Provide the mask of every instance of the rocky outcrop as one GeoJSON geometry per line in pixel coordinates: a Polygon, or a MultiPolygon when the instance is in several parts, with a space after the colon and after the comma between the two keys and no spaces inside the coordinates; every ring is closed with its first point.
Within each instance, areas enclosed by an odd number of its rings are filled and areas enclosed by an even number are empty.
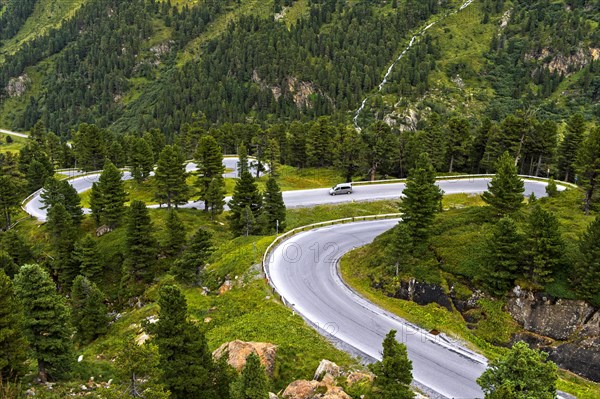
{"type": "Polygon", "coordinates": [[[352,399],[343,389],[332,384],[332,381],[325,382],[325,381],[320,382],[316,381],[299,380],[291,383],[285,390],[281,396],[285,399],[352,399]]]}
{"type": "Polygon", "coordinates": [[[341,374],[341,368],[336,364],[328,360],[323,359],[320,363],[317,369],[313,378],[315,380],[322,380],[327,374],[335,378],[339,377],[341,374]]]}
{"type": "Polygon", "coordinates": [[[215,359],[219,359],[223,356],[227,356],[227,363],[239,372],[242,371],[246,363],[246,358],[252,353],[257,354],[260,358],[261,364],[264,366],[267,373],[272,376],[274,371],[275,365],[277,346],[269,343],[251,342],[246,342],[238,340],[229,342],[223,344],[213,352],[213,356],[215,359]]]}
{"type": "Polygon", "coordinates": [[[414,279],[410,279],[409,281],[402,281],[396,291],[393,297],[411,301],[421,305],[427,305],[432,303],[436,303],[452,312],[452,304],[450,298],[439,285],[420,282],[414,279]]]}
{"type": "Polygon", "coordinates": [[[25,74],[18,77],[12,78],[9,81],[7,87],[6,85],[6,90],[7,94],[11,97],[20,97],[24,94],[31,83],[31,80],[27,74],[25,74]]]}

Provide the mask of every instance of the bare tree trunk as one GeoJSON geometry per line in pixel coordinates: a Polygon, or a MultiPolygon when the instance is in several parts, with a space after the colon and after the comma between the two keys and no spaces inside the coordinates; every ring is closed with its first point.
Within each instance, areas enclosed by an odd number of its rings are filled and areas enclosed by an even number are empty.
{"type": "Polygon", "coordinates": [[[452,173],[453,171],[454,155],[453,153],[450,160],[449,171],[449,173],[452,173]]]}
{"type": "Polygon", "coordinates": [[[46,368],[45,363],[43,360],[38,360],[38,377],[40,381],[40,383],[44,384],[48,381],[48,377],[46,368]]]}
{"type": "Polygon", "coordinates": [[[540,172],[542,161],[543,158],[541,154],[540,153],[538,160],[536,169],[535,176],[538,177],[540,172]]]}

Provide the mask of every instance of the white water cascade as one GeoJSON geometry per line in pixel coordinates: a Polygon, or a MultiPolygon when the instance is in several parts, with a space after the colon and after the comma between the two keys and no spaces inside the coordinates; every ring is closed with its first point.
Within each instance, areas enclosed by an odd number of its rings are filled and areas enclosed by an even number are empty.
{"type": "MultiPolygon", "coordinates": [[[[390,76],[395,66],[412,47],[419,38],[430,28],[446,18],[463,10],[473,3],[476,0],[467,0],[459,9],[448,13],[436,21],[430,23],[414,35],[409,42],[409,44],[389,67],[382,81],[378,87],[378,93],[381,92],[384,87],[387,83],[390,76]]],[[[361,131],[358,121],[360,115],[364,109],[367,101],[369,97],[365,97],[355,114],[353,120],[356,130],[361,131]]]]}

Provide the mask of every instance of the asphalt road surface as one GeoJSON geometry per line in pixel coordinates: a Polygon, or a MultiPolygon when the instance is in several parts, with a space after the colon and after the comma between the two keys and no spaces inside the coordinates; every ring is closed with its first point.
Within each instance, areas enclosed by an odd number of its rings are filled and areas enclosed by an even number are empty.
{"type": "Polygon", "coordinates": [[[22,138],[28,138],[28,135],[21,133],[11,131],[3,129],[0,129],[0,133],[5,134],[6,134],[22,138]]]}

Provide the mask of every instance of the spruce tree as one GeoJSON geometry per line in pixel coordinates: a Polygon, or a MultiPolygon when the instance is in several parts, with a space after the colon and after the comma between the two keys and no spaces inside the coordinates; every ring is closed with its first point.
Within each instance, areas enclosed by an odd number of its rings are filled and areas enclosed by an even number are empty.
{"type": "Polygon", "coordinates": [[[131,169],[131,175],[136,182],[140,183],[148,178],[154,167],[154,156],[150,144],[143,138],[135,138],[132,143],[131,147],[130,147],[129,162],[131,169]]]}
{"type": "Polygon", "coordinates": [[[104,169],[96,186],[96,193],[92,192],[92,195],[98,197],[94,201],[95,206],[91,208],[99,213],[98,218],[101,223],[113,228],[119,227],[126,210],[124,204],[127,199],[127,195],[124,189],[122,178],[122,172],[113,165],[111,161],[106,161],[104,169]]]}
{"type": "Polygon", "coordinates": [[[567,129],[563,139],[559,146],[558,153],[558,167],[560,176],[564,181],[573,182],[575,178],[575,165],[578,151],[583,140],[586,127],[584,118],[582,114],[577,113],[570,118],[567,124],[567,129]]]}
{"type": "Polygon", "coordinates": [[[154,337],[153,342],[158,346],[160,357],[159,368],[163,371],[162,381],[169,390],[173,399],[183,399],[199,397],[212,397],[214,393],[211,381],[211,372],[213,368],[212,356],[209,350],[204,335],[199,328],[188,320],[187,302],[180,290],[174,286],[169,285],[161,287],[158,302],[160,309],[158,315],[159,319],[157,323],[147,326],[148,330],[154,337]]]}
{"type": "Polygon", "coordinates": [[[199,143],[195,156],[195,160],[197,164],[197,173],[198,179],[196,184],[199,190],[199,196],[201,200],[205,202],[205,210],[208,211],[207,196],[207,192],[211,181],[218,176],[222,176],[224,170],[222,149],[218,144],[214,137],[208,135],[202,137],[199,143]]]}
{"type": "Polygon", "coordinates": [[[5,175],[0,175],[0,210],[2,213],[2,226],[3,230],[8,230],[12,222],[12,216],[17,213],[20,203],[19,192],[12,178],[5,175]]]}
{"type": "Polygon", "coordinates": [[[265,372],[265,370],[260,361],[259,356],[254,353],[250,353],[246,359],[246,363],[239,377],[237,382],[233,388],[233,397],[236,399],[267,399],[269,396],[269,382],[265,372]]]}
{"type": "Polygon", "coordinates": [[[248,151],[246,146],[243,143],[239,145],[238,150],[238,157],[237,172],[238,176],[241,176],[244,171],[248,171],[249,170],[248,165],[248,151]]]}
{"type": "Polygon", "coordinates": [[[263,208],[262,212],[263,228],[268,235],[276,232],[282,232],[285,230],[286,210],[281,191],[274,177],[272,175],[266,183],[266,189],[263,195],[263,208]]]}
{"type": "Polygon", "coordinates": [[[72,255],[77,237],[77,227],[73,225],[73,219],[64,206],[60,202],[48,210],[48,219],[46,225],[50,238],[50,242],[53,250],[54,256],[52,263],[53,267],[57,274],[62,290],[68,290],[73,280],[79,273],[77,265],[72,259],[72,255]]]}
{"type": "Polygon", "coordinates": [[[23,265],[14,279],[15,291],[24,308],[26,334],[34,357],[38,363],[38,378],[43,384],[50,379],[60,379],[66,377],[72,369],[75,359],[70,338],[71,334],[70,315],[64,298],[57,293],[56,288],[49,275],[38,265],[23,265]]]}
{"type": "Polygon", "coordinates": [[[584,209],[586,215],[589,215],[591,209],[595,191],[600,183],[600,127],[595,127],[585,139],[579,149],[576,161],[576,169],[579,182],[585,190],[584,209]]]}
{"type": "Polygon", "coordinates": [[[14,275],[18,273],[19,267],[14,261],[12,257],[6,252],[2,250],[0,253],[0,268],[10,279],[14,278],[14,275]]]}
{"type": "Polygon", "coordinates": [[[167,256],[171,257],[179,255],[185,245],[186,235],[185,227],[184,226],[177,214],[174,210],[170,210],[165,224],[167,233],[166,240],[163,245],[163,253],[167,256]]]}
{"type": "Polygon", "coordinates": [[[44,183],[47,179],[53,175],[53,170],[48,168],[46,165],[37,159],[33,159],[30,164],[26,176],[28,184],[27,188],[29,193],[33,193],[43,187],[44,183]]]}
{"type": "Polygon", "coordinates": [[[545,189],[546,193],[548,197],[553,197],[557,196],[559,191],[558,190],[556,183],[553,177],[551,177],[545,189]]]}
{"type": "Polygon", "coordinates": [[[211,215],[211,220],[214,220],[215,216],[220,214],[223,212],[225,203],[225,182],[222,176],[217,176],[212,179],[208,187],[205,198],[207,206],[211,215]]]}
{"type": "Polygon", "coordinates": [[[496,174],[488,185],[488,191],[483,193],[482,198],[486,203],[493,207],[498,214],[502,216],[516,212],[522,206],[524,198],[523,194],[524,190],[524,181],[518,176],[514,161],[508,152],[505,152],[499,159],[497,163],[497,170],[496,174]]]}
{"type": "Polygon", "coordinates": [[[563,258],[564,250],[564,243],[560,231],[560,225],[558,220],[555,215],[550,212],[543,209],[538,205],[535,205],[529,218],[526,252],[529,276],[535,284],[543,285],[552,282],[554,273],[558,270],[563,258]]]}
{"type": "Polygon", "coordinates": [[[9,277],[0,269],[0,381],[10,381],[22,377],[27,370],[25,362],[27,361],[27,348],[28,344],[25,338],[23,310],[15,295],[13,284],[9,277]]]}
{"type": "Polygon", "coordinates": [[[156,191],[155,196],[161,203],[166,203],[169,208],[174,205],[177,209],[178,205],[187,203],[189,196],[189,189],[186,182],[186,172],[183,155],[176,146],[167,145],[161,152],[159,157],[155,174],[156,182],[156,191]]]}
{"type": "Polygon", "coordinates": [[[597,281],[600,281],[600,217],[597,217],[589,226],[579,241],[579,253],[571,279],[573,285],[577,293],[583,298],[593,302],[596,306],[600,306],[600,286],[597,281]]]}
{"type": "Polygon", "coordinates": [[[92,171],[96,171],[103,168],[105,159],[107,154],[106,132],[102,130],[95,125],[81,124],[77,132],[74,136],[74,148],[77,161],[77,165],[79,169],[87,172],[92,171]]]}
{"type": "Polygon", "coordinates": [[[255,222],[262,210],[262,198],[254,179],[249,171],[244,171],[241,176],[236,182],[232,198],[229,203],[230,213],[229,217],[231,229],[235,235],[247,235],[257,233],[259,229],[255,222]],[[247,207],[250,212],[245,212],[247,207]]]}
{"type": "Polygon", "coordinates": [[[202,228],[199,228],[191,238],[180,258],[175,261],[171,270],[178,280],[187,284],[196,285],[200,283],[200,279],[201,273],[206,265],[208,260],[214,249],[212,245],[212,237],[210,233],[202,228]]]}
{"type": "Polygon", "coordinates": [[[498,296],[503,296],[513,287],[515,279],[522,274],[521,270],[524,259],[523,249],[523,238],[519,233],[515,222],[509,217],[504,217],[498,221],[493,228],[491,236],[486,241],[485,252],[483,255],[483,259],[485,267],[482,278],[491,293],[498,296]]]}
{"type": "Polygon", "coordinates": [[[42,201],[44,205],[41,209],[47,209],[52,207],[57,204],[62,204],[73,219],[74,226],[78,226],[81,222],[83,218],[83,211],[80,202],[80,198],[74,187],[66,180],[58,180],[52,176],[45,183],[43,192],[41,194],[42,201]]]}
{"type": "Polygon", "coordinates": [[[71,295],[71,309],[72,323],[76,330],[76,339],[81,344],[86,344],[107,332],[109,319],[107,309],[104,303],[104,296],[94,283],[83,276],[79,275],[74,279],[71,295]]]}
{"type": "Polygon", "coordinates": [[[393,269],[392,273],[397,277],[400,273],[400,271],[406,271],[406,269],[411,263],[413,259],[413,244],[410,230],[406,223],[402,221],[400,221],[393,230],[392,240],[388,251],[390,260],[393,265],[393,269]]]}
{"type": "Polygon", "coordinates": [[[100,254],[96,242],[92,236],[88,234],[76,243],[73,254],[73,259],[79,266],[79,273],[92,281],[97,282],[100,280],[102,270],[102,266],[100,262],[100,254]]]}
{"type": "Polygon", "coordinates": [[[435,172],[427,154],[422,153],[419,158],[415,167],[410,172],[406,182],[406,186],[403,192],[403,198],[400,206],[400,210],[403,214],[403,220],[411,231],[411,235],[416,243],[421,243],[425,241],[429,234],[429,229],[433,222],[436,214],[440,211],[443,192],[435,183],[435,172]]]}
{"type": "Polygon", "coordinates": [[[102,221],[102,216],[104,212],[103,198],[100,186],[98,182],[93,182],[90,194],[90,208],[93,220],[96,226],[100,226],[102,221]]]}
{"type": "Polygon", "coordinates": [[[157,251],[158,245],[153,233],[153,225],[147,208],[144,202],[135,200],[131,202],[127,220],[125,244],[125,260],[123,265],[125,279],[133,282],[133,285],[140,284],[145,284],[151,282],[153,278],[153,270],[157,260],[157,251]]]}
{"type": "Polygon", "coordinates": [[[499,359],[491,361],[487,369],[477,381],[484,391],[486,399],[527,399],[531,398],[542,399],[554,399],[556,395],[557,369],[555,364],[547,360],[548,354],[537,350],[530,349],[525,342],[517,342],[507,355],[499,359]]]}
{"type": "Polygon", "coordinates": [[[386,336],[383,342],[383,353],[382,360],[377,362],[370,367],[372,372],[376,375],[373,385],[372,397],[376,399],[409,399],[414,398],[414,394],[410,387],[412,380],[412,362],[408,359],[406,346],[396,340],[396,330],[391,330],[386,336]]]}
{"type": "Polygon", "coordinates": [[[31,247],[21,234],[12,228],[11,230],[0,233],[0,250],[7,252],[17,265],[22,265],[31,261],[35,258],[31,247]]]}

